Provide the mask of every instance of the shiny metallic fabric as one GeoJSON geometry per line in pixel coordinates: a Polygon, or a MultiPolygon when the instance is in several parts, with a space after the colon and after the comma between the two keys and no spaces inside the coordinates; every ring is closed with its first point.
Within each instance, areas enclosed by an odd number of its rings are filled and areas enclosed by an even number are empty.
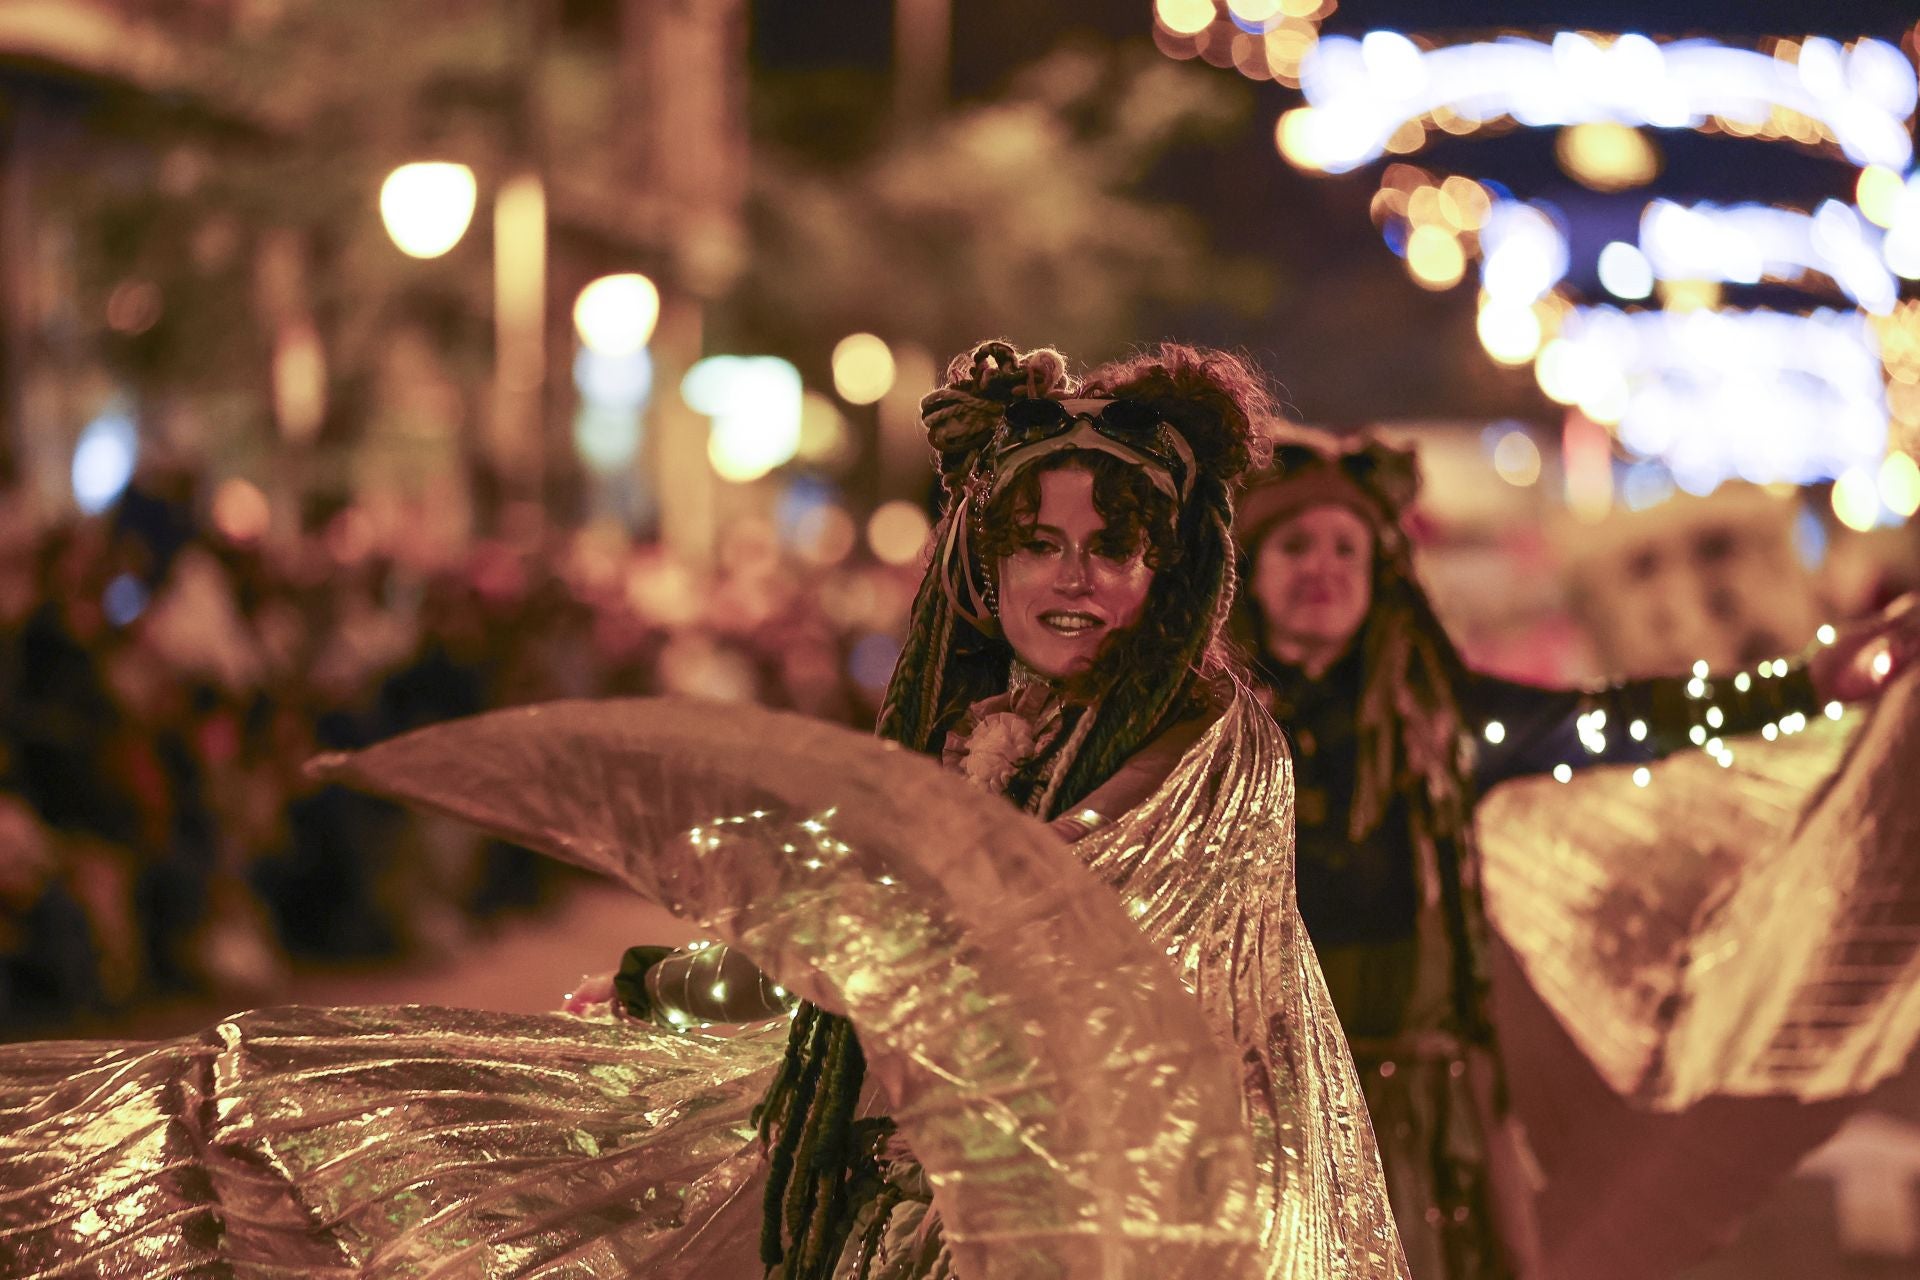
{"type": "MultiPolygon", "coordinates": [[[[814,721],[752,709],[632,701],[531,707],[431,729],[324,766],[332,777],[459,816],[619,879],[744,950],[792,991],[853,1018],[890,1114],[927,1172],[961,1276],[1398,1276],[1397,1251],[1350,1065],[1291,905],[1289,785],[1283,746],[1265,716],[1244,702],[1208,734],[1154,799],[1085,847],[1118,898],[1042,826],[913,755],[814,721]]],[[[0,1049],[0,1273],[164,1276],[200,1268],[251,1275],[754,1276],[760,1155],[747,1123],[784,1027],[736,1038],[445,1010],[265,1010],[165,1046],[29,1045],[0,1049]]]]}
{"type": "Polygon", "coordinates": [[[1684,752],[1642,772],[1622,767],[1584,771],[1572,784],[1535,780],[1498,788],[1478,810],[1489,915],[1541,996],[1614,1090],[1642,1105],[1673,1112],[1712,1096],[1783,1095],[1810,1101],[1860,1094],[1901,1069],[1920,1036],[1920,677],[1909,675],[1889,688],[1872,710],[1835,723],[1820,718],[1771,742],[1753,737],[1734,740],[1728,767],[1703,752],[1684,752]]]}
{"type": "Polygon", "coordinates": [[[1179,765],[1154,798],[1074,846],[1099,876],[1119,892],[1130,917],[1176,965],[1215,1029],[1236,1051],[1260,1176],[1261,1248],[1258,1275],[1271,1278],[1392,1277],[1405,1275],[1372,1132],[1350,1054],[1296,906],[1292,764],[1281,734],[1250,695],[1243,695],[1179,765]]]}

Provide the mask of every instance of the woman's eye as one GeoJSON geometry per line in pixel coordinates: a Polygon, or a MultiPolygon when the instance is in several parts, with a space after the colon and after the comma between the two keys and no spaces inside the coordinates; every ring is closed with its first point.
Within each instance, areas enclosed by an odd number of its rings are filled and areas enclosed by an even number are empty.
{"type": "Polygon", "coordinates": [[[1025,542],[1021,549],[1027,553],[1035,555],[1047,554],[1053,550],[1053,544],[1045,540],[1036,539],[1025,542]]]}

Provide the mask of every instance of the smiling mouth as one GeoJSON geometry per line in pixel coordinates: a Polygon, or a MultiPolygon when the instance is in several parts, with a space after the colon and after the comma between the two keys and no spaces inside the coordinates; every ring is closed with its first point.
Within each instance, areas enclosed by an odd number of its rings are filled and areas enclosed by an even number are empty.
{"type": "Polygon", "coordinates": [[[1093,614],[1076,611],[1047,611],[1038,616],[1040,623],[1055,634],[1065,637],[1076,637],[1090,633],[1105,626],[1104,620],[1093,614]]]}

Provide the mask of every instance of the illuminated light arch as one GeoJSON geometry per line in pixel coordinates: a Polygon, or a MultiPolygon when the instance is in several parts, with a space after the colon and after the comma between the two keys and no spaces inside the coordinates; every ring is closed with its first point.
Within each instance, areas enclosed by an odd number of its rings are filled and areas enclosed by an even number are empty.
{"type": "Polygon", "coordinates": [[[1686,489],[1701,493],[1732,477],[1761,483],[1781,480],[1804,484],[1832,478],[1858,466],[1874,467],[1887,450],[1889,417],[1878,341],[1869,320],[1857,312],[1821,309],[1804,316],[1768,310],[1626,311],[1611,307],[1574,307],[1563,319],[1552,360],[1574,373],[1556,396],[1589,410],[1608,400],[1616,435],[1634,453],[1663,460],[1686,489]]]}
{"type": "Polygon", "coordinates": [[[1912,66],[1894,45],[1868,37],[1848,46],[1817,37],[1793,47],[1794,59],[1693,38],[1660,45],[1644,35],[1625,34],[1611,40],[1562,31],[1549,42],[1516,37],[1425,50],[1397,31],[1374,31],[1361,38],[1323,37],[1301,67],[1302,86],[1309,104],[1294,120],[1296,164],[1335,173],[1348,172],[1383,156],[1397,131],[1440,114],[1478,125],[1508,118],[1533,128],[1603,121],[1663,128],[1701,128],[1716,120],[1759,129],[1779,110],[1812,121],[1856,165],[1878,164],[1904,171],[1914,157],[1907,125],[1920,91],[1912,66]]]}
{"type": "Polygon", "coordinates": [[[1640,221],[1639,244],[1657,278],[1710,280],[1750,285],[1764,280],[1797,284],[1811,271],[1828,277],[1843,295],[1870,314],[1888,315],[1898,299],[1899,284],[1882,257],[1883,233],[1843,201],[1827,200],[1812,212],[1750,204],[1720,207],[1710,204],[1684,205],[1664,199],[1648,203],[1640,221]]]}

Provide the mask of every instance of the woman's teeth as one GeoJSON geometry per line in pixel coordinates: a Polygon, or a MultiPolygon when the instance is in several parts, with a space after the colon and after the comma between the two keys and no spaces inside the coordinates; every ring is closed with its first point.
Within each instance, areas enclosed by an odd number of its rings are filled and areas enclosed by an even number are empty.
{"type": "Polygon", "coordinates": [[[1049,612],[1041,615],[1040,620],[1044,625],[1063,635],[1071,635],[1083,633],[1101,626],[1103,622],[1098,618],[1090,614],[1049,612]]]}

